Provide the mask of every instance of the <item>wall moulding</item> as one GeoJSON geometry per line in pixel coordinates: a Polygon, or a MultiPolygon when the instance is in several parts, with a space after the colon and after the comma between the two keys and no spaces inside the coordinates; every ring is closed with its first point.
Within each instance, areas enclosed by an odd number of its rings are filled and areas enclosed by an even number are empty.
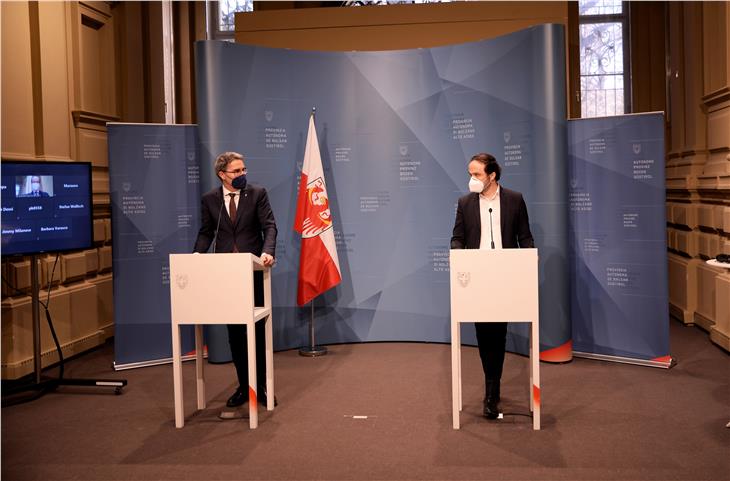
{"type": "Polygon", "coordinates": [[[79,1],[80,6],[84,7],[95,12],[96,13],[108,18],[112,15],[110,2],[98,1],[79,1]]]}
{"type": "Polygon", "coordinates": [[[74,110],[72,113],[75,128],[84,128],[106,132],[106,122],[116,122],[120,120],[119,116],[114,116],[98,113],[80,110],[74,110]]]}
{"type": "Polygon", "coordinates": [[[702,100],[705,106],[714,106],[728,102],[730,102],[730,87],[727,86],[725,87],[710,93],[702,97],[702,100]]]}
{"type": "Polygon", "coordinates": [[[37,157],[34,155],[25,153],[13,152],[2,151],[2,160],[6,161],[13,160],[28,161],[37,160],[37,157]]]}

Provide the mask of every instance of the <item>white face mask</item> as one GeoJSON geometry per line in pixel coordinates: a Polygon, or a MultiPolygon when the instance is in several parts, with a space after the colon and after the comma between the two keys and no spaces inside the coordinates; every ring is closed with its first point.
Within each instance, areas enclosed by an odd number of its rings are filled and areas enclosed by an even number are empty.
{"type": "Polygon", "coordinates": [[[475,193],[480,193],[484,190],[485,186],[483,182],[475,177],[471,177],[468,186],[470,192],[475,193]]]}

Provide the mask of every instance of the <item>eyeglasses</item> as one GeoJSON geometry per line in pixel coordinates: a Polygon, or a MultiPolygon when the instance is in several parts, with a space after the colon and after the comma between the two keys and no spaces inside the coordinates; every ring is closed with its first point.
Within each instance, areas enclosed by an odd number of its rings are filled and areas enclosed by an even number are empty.
{"type": "Polygon", "coordinates": [[[247,173],[247,168],[240,168],[235,170],[223,171],[226,173],[236,174],[247,173]]]}

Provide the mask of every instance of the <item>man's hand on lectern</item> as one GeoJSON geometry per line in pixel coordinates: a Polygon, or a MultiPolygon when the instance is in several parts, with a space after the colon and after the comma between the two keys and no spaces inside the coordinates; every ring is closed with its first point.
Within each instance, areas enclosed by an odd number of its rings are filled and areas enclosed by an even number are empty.
{"type": "Polygon", "coordinates": [[[261,257],[260,257],[264,265],[265,266],[269,267],[273,265],[275,261],[274,257],[266,253],[262,253],[261,257]]]}

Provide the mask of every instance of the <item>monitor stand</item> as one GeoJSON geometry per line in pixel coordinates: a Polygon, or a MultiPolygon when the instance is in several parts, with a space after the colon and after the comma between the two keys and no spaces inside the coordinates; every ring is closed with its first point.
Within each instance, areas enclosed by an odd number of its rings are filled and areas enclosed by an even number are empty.
{"type": "MultiPolygon", "coordinates": [[[[113,394],[122,394],[122,388],[127,385],[127,379],[91,379],[63,378],[64,360],[59,346],[59,363],[60,373],[58,378],[50,378],[41,376],[41,342],[40,319],[40,286],[38,278],[38,255],[30,255],[31,269],[31,303],[32,313],[34,370],[32,383],[3,390],[3,396],[2,403],[3,407],[39,398],[43,395],[54,390],[60,386],[89,386],[107,388],[113,388],[113,394]],[[31,392],[31,396],[19,394],[31,392]]],[[[55,341],[58,346],[54,330],[51,324],[51,331],[55,341]]]]}

